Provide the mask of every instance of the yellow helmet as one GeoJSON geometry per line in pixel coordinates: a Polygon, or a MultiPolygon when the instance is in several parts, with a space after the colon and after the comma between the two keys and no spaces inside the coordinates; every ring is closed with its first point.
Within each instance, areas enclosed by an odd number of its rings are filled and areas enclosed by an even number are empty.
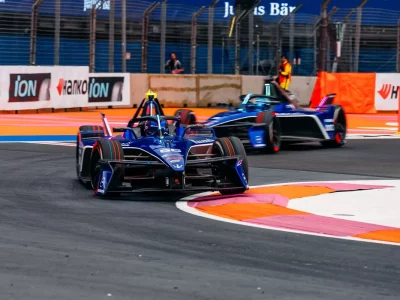
{"type": "Polygon", "coordinates": [[[157,94],[155,93],[150,89],[149,89],[145,95],[145,98],[146,100],[153,99],[157,98],[157,94]]]}

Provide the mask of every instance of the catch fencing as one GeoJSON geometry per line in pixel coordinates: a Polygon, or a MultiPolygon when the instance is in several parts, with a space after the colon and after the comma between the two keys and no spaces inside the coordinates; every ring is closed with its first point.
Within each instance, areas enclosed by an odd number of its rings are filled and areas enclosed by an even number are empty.
{"type": "Polygon", "coordinates": [[[6,0],[0,7],[0,65],[89,66],[92,72],[166,73],[165,64],[171,52],[176,52],[187,74],[207,74],[276,75],[281,55],[286,54],[292,63],[294,75],[311,76],[321,71],[344,72],[400,72],[400,12],[375,9],[363,0],[358,8],[335,7],[328,9],[329,0],[325,0],[320,16],[302,13],[302,4],[278,17],[264,14],[259,3],[246,15],[237,15],[233,24],[233,7],[217,6],[217,0],[210,0],[207,6],[199,7],[190,5],[190,1],[184,1],[179,5],[162,0],[158,2],[135,0],[39,0],[32,1],[21,0],[19,7],[11,7],[6,0]]]}

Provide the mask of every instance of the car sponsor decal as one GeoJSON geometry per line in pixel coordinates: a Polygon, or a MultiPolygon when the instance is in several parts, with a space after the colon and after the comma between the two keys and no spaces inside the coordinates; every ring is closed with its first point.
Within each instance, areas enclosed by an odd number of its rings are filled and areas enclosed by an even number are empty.
{"type": "Polygon", "coordinates": [[[163,149],[159,149],[160,153],[168,153],[172,152],[179,153],[182,151],[179,149],[175,149],[161,148],[163,149]]]}
{"type": "Polygon", "coordinates": [[[325,125],[325,129],[328,131],[334,131],[335,130],[335,126],[332,124],[327,124],[329,125],[325,125]]]}
{"type": "Polygon", "coordinates": [[[211,143],[215,142],[214,141],[213,139],[209,139],[195,140],[191,140],[193,139],[189,140],[195,144],[211,143]]]}

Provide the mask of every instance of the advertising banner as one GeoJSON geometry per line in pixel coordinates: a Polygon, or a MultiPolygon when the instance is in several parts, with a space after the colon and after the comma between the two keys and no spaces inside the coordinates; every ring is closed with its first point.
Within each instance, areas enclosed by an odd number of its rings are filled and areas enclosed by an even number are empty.
{"type": "Polygon", "coordinates": [[[89,75],[89,67],[80,67],[63,66],[51,67],[21,66],[0,66],[0,110],[26,110],[48,108],[71,108],[95,106],[123,106],[130,105],[130,75],[127,73],[94,73],[89,75]]]}
{"type": "Polygon", "coordinates": [[[88,106],[117,106],[130,105],[130,73],[90,73],[89,76],[89,85],[88,106]]]}
{"type": "Polygon", "coordinates": [[[64,108],[83,107],[87,107],[89,88],[89,67],[73,67],[63,66],[61,67],[52,67],[52,81],[51,90],[52,108],[64,108]]]}
{"type": "Polygon", "coordinates": [[[37,73],[35,74],[10,74],[9,97],[8,103],[9,102],[50,101],[50,96],[51,73],[37,73]]]}
{"type": "Polygon", "coordinates": [[[51,95],[52,67],[39,67],[17,66],[0,66],[0,110],[12,110],[49,108],[52,107],[51,95]]]}
{"type": "Polygon", "coordinates": [[[375,107],[377,111],[397,111],[399,107],[400,91],[400,74],[396,73],[376,73],[375,94],[375,107]]]}
{"type": "MultiPolygon", "coordinates": [[[[88,17],[93,6],[97,3],[97,16],[100,18],[108,18],[111,8],[111,4],[110,0],[99,1],[95,0],[61,0],[61,12],[62,16],[80,17],[88,17]]],[[[289,14],[298,5],[299,1],[295,0],[261,0],[259,4],[254,8],[254,16],[260,16],[265,21],[270,20],[274,22],[289,14]]],[[[190,20],[191,16],[188,11],[194,12],[203,6],[207,7],[213,2],[210,0],[193,0],[189,1],[175,0],[168,0],[167,5],[167,10],[174,20],[179,21],[185,21],[190,20]]],[[[31,14],[33,0],[0,0],[0,11],[5,11],[20,14],[31,14]]],[[[369,10],[371,15],[379,16],[382,12],[376,11],[384,9],[392,11],[400,11],[400,1],[392,0],[368,0],[364,9],[369,10]]],[[[225,0],[217,2],[214,18],[216,22],[229,20],[234,13],[235,0],[225,0]]],[[[153,0],[141,0],[136,4],[132,1],[128,1],[126,8],[128,20],[134,19],[141,20],[144,10],[152,4],[153,0]]],[[[310,0],[300,0],[303,5],[298,14],[315,15],[319,17],[322,1],[310,0]]],[[[360,4],[360,0],[335,0],[328,4],[328,12],[335,6],[344,11],[348,11],[353,8],[355,8],[360,4]]],[[[54,1],[44,1],[40,7],[40,14],[54,16],[54,1]]],[[[388,19],[380,17],[370,18],[370,22],[374,24],[387,24],[388,19]]],[[[121,18],[121,0],[115,0],[115,14],[116,18],[121,18]]],[[[152,13],[152,20],[158,20],[161,18],[161,9],[159,8],[152,13]]],[[[205,14],[199,18],[207,18],[205,14]]]]}

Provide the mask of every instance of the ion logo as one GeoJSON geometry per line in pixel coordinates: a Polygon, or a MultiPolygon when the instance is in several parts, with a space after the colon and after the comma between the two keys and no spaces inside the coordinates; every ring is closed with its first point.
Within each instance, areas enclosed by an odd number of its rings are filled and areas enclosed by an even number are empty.
{"type": "Polygon", "coordinates": [[[381,97],[385,100],[389,98],[390,95],[390,99],[395,99],[399,97],[399,92],[400,86],[396,86],[391,84],[383,84],[381,88],[378,92],[381,97]]]}
{"type": "Polygon", "coordinates": [[[59,81],[57,87],[57,91],[60,96],[63,95],[84,95],[87,93],[88,89],[88,81],[86,80],[69,80],[59,79],[59,81]]]}
{"type": "Polygon", "coordinates": [[[21,75],[17,75],[17,79],[15,82],[14,93],[14,97],[22,97],[20,98],[27,97],[36,97],[37,93],[37,80],[22,80],[22,79],[21,75]]]}
{"type": "Polygon", "coordinates": [[[96,83],[96,79],[94,78],[92,78],[90,82],[89,95],[89,97],[94,98],[104,97],[104,98],[109,96],[109,91],[110,83],[106,82],[100,82],[96,83]]]}
{"type": "Polygon", "coordinates": [[[10,74],[9,98],[9,102],[41,101],[45,101],[50,100],[50,93],[51,73],[34,73],[32,74],[10,74]]]}
{"type": "Polygon", "coordinates": [[[113,102],[122,101],[124,77],[93,77],[95,76],[89,78],[89,102],[93,103],[94,102],[113,102]]]}

